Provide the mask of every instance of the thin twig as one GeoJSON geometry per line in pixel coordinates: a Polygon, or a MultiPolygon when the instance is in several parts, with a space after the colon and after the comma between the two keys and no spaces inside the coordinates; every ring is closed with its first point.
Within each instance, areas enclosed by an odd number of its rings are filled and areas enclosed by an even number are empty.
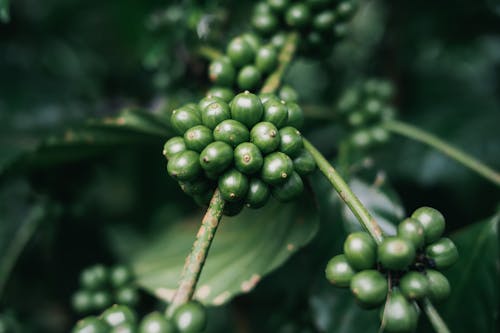
{"type": "Polygon", "coordinates": [[[437,333],[450,333],[450,331],[447,326],[446,324],[428,298],[425,298],[424,300],[420,302],[420,307],[426,314],[434,329],[437,333]]]}

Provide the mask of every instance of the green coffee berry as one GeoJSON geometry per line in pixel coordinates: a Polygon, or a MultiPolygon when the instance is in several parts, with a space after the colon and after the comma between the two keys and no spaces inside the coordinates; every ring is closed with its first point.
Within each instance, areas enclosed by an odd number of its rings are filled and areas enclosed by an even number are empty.
{"type": "Polygon", "coordinates": [[[115,327],[125,323],[136,323],[136,316],[134,312],[127,306],[121,305],[113,305],[113,306],[104,311],[101,315],[100,318],[110,326],[115,327]]]}
{"type": "Polygon", "coordinates": [[[235,96],[230,105],[231,109],[231,113],[232,119],[240,122],[245,125],[249,128],[256,124],[261,119],[264,112],[264,108],[258,96],[245,91],[244,93],[241,93],[235,96]]]}
{"type": "Polygon", "coordinates": [[[425,236],[425,240],[427,244],[431,243],[439,239],[443,233],[445,228],[445,220],[443,215],[437,210],[433,208],[429,207],[421,207],[414,212],[411,217],[419,221],[424,229],[425,236]]]}
{"type": "Polygon", "coordinates": [[[252,178],[249,182],[249,187],[245,201],[247,207],[254,208],[260,208],[264,206],[267,202],[270,196],[270,190],[268,185],[258,178],[252,178]]]}
{"type": "Polygon", "coordinates": [[[451,289],[448,279],[440,272],[434,270],[428,269],[426,272],[426,276],[429,283],[429,291],[428,298],[433,302],[440,302],[444,300],[449,296],[451,289]]]}
{"type": "Polygon", "coordinates": [[[233,99],[235,95],[232,89],[224,87],[216,86],[214,87],[213,87],[207,91],[207,97],[212,96],[220,98],[226,102],[227,103],[228,103],[233,99]]]}
{"type": "Polygon", "coordinates": [[[106,268],[102,265],[98,264],[88,268],[83,271],[80,276],[80,284],[85,288],[91,290],[96,290],[105,287],[107,283],[108,277],[108,273],[106,268]]]}
{"type": "Polygon", "coordinates": [[[184,135],[184,139],[186,146],[189,150],[195,151],[199,153],[209,144],[214,141],[213,135],[211,129],[207,127],[202,125],[198,125],[191,128],[186,131],[184,135]]]}
{"type": "Polygon", "coordinates": [[[166,142],[164,146],[163,153],[163,154],[167,159],[168,161],[174,155],[180,152],[187,150],[183,137],[182,137],[176,136],[178,137],[173,137],[167,141],[166,142]]]}
{"type": "Polygon", "coordinates": [[[285,20],[287,24],[291,27],[296,28],[302,28],[308,24],[311,18],[311,14],[309,8],[305,4],[301,3],[297,3],[290,6],[287,10],[285,14],[285,20]]]}
{"type": "Polygon", "coordinates": [[[199,158],[199,162],[201,166],[205,171],[213,173],[217,175],[221,173],[227,169],[231,164],[233,160],[233,150],[231,146],[227,143],[221,141],[217,141],[208,145],[201,153],[199,158]]]}
{"type": "Polygon", "coordinates": [[[328,262],[325,271],[326,278],[334,285],[340,287],[349,287],[352,278],[356,272],[350,265],[345,255],[341,254],[334,257],[328,262]]]}
{"type": "Polygon", "coordinates": [[[230,41],[227,47],[226,53],[229,58],[234,66],[238,67],[242,67],[245,65],[249,64],[253,61],[255,53],[251,45],[244,39],[240,37],[237,37],[230,41]]]}
{"type": "Polygon", "coordinates": [[[368,148],[371,144],[372,140],[370,132],[365,129],[360,129],[353,133],[352,134],[350,138],[350,142],[352,146],[357,148],[360,149],[364,149],[368,148]]]}
{"type": "Polygon", "coordinates": [[[338,4],[336,11],[339,17],[343,19],[346,19],[350,17],[354,14],[356,8],[354,3],[351,1],[343,1],[338,4]]]}
{"type": "Polygon", "coordinates": [[[297,103],[291,102],[287,102],[286,104],[288,111],[288,120],[287,125],[290,126],[294,127],[300,130],[302,128],[304,121],[304,116],[303,112],[301,108],[297,103]]]}
{"type": "Polygon", "coordinates": [[[336,20],[336,16],[334,12],[330,10],[326,10],[319,13],[314,17],[313,22],[313,28],[319,31],[326,31],[330,30],[333,26],[336,20]]]}
{"type": "Polygon", "coordinates": [[[276,31],[278,26],[279,22],[278,18],[272,13],[262,13],[258,14],[254,14],[252,17],[252,26],[260,33],[264,35],[269,35],[276,31]]]}
{"type": "Polygon", "coordinates": [[[109,292],[102,290],[98,290],[100,291],[96,291],[92,292],[91,296],[92,306],[95,309],[103,309],[113,304],[113,301],[112,296],[109,292]]]}
{"type": "Polygon", "coordinates": [[[382,105],[379,99],[371,98],[365,102],[364,107],[364,111],[366,115],[372,118],[375,118],[380,115],[380,114],[382,110],[382,105]]]}
{"type": "Polygon", "coordinates": [[[112,327],[109,333],[137,333],[137,329],[135,324],[131,323],[125,323],[118,325],[119,326],[112,327]]]}
{"type": "Polygon", "coordinates": [[[380,126],[375,126],[370,129],[370,135],[373,140],[373,142],[381,144],[387,143],[389,139],[390,136],[388,131],[382,127],[380,126]]]}
{"type": "Polygon", "coordinates": [[[202,122],[206,127],[213,130],[220,123],[225,120],[230,119],[231,115],[229,105],[225,102],[215,101],[202,109],[200,111],[202,122]]]}
{"type": "Polygon", "coordinates": [[[221,98],[211,95],[209,95],[203,98],[199,101],[197,106],[198,114],[200,114],[200,120],[201,118],[201,110],[207,107],[211,104],[216,102],[223,103],[225,102],[221,98]]]}
{"type": "Polygon", "coordinates": [[[285,102],[296,103],[298,102],[298,94],[295,89],[288,85],[285,85],[280,89],[279,94],[279,98],[285,102]]]}
{"type": "Polygon", "coordinates": [[[287,124],[288,120],[288,109],[286,105],[283,101],[280,101],[275,98],[269,98],[264,104],[264,110],[263,121],[273,123],[277,128],[281,128],[287,124]]]}
{"type": "Polygon", "coordinates": [[[400,289],[403,294],[407,299],[412,300],[419,300],[427,296],[429,292],[429,282],[426,276],[419,272],[411,271],[404,274],[404,276],[400,279],[399,284],[400,289]]]}
{"type": "Polygon", "coordinates": [[[425,250],[426,256],[434,261],[436,268],[440,269],[444,269],[449,267],[453,265],[457,261],[459,256],[458,251],[454,243],[448,238],[441,238],[433,243],[427,246],[425,250]]]}
{"type": "Polygon", "coordinates": [[[353,293],[358,304],[365,308],[372,308],[377,307],[383,304],[387,295],[388,286],[386,278],[379,272],[375,270],[363,270],[352,277],[350,285],[351,292],[353,293]]]}
{"type": "Polygon", "coordinates": [[[226,87],[231,87],[235,81],[236,75],[236,71],[230,59],[225,57],[212,61],[209,67],[209,77],[211,81],[215,84],[226,87]]]}
{"type": "Polygon", "coordinates": [[[276,150],[279,146],[280,142],[280,138],[278,130],[272,123],[268,122],[260,122],[253,127],[250,133],[250,138],[251,142],[255,144],[259,148],[263,154],[267,154],[272,152],[276,150]]]}
{"type": "Polygon", "coordinates": [[[139,295],[137,289],[131,286],[126,286],[120,288],[116,290],[115,295],[115,302],[118,304],[130,306],[134,306],[138,303],[139,299],[139,295]]]}
{"type": "Polygon", "coordinates": [[[241,36],[241,38],[244,40],[251,46],[254,52],[257,52],[258,50],[261,46],[261,41],[259,37],[256,34],[252,33],[246,33],[241,36]]]}
{"type": "Polygon", "coordinates": [[[360,110],[356,110],[347,115],[347,124],[353,127],[358,127],[362,125],[366,122],[366,116],[364,112],[360,110]]]}
{"type": "Polygon", "coordinates": [[[220,123],[214,130],[213,134],[216,141],[221,141],[229,144],[234,147],[241,143],[249,141],[250,137],[250,134],[246,126],[238,121],[232,119],[228,119],[220,123]]]}
{"type": "Polygon", "coordinates": [[[278,200],[282,202],[286,202],[291,201],[299,197],[302,192],[304,187],[302,179],[294,170],[289,177],[282,183],[278,185],[272,186],[271,191],[272,195],[278,200]]]}
{"type": "Polygon", "coordinates": [[[315,171],[316,167],[316,163],[313,157],[310,152],[305,149],[303,149],[299,151],[299,152],[293,160],[294,169],[299,175],[304,176],[308,175],[315,171]]]}
{"type": "Polygon", "coordinates": [[[404,238],[412,242],[415,248],[419,248],[423,246],[425,238],[424,230],[421,224],[415,219],[411,218],[407,218],[398,225],[397,233],[398,237],[404,238]]]}
{"type": "Polygon", "coordinates": [[[175,333],[176,329],[174,324],[163,315],[158,312],[152,312],[144,317],[141,322],[139,328],[139,333],[175,333]]]}
{"type": "Polygon", "coordinates": [[[243,201],[237,201],[235,202],[226,202],[225,207],[224,205],[223,215],[231,217],[231,216],[235,216],[237,215],[243,210],[244,206],[245,206],[243,201]]]}
{"type": "Polygon", "coordinates": [[[280,137],[280,141],[279,150],[284,153],[291,157],[297,156],[299,152],[303,149],[303,142],[301,133],[297,129],[293,127],[288,126],[283,128],[279,131],[280,137]]]}
{"type": "Polygon", "coordinates": [[[280,100],[275,94],[271,93],[261,93],[257,96],[260,98],[261,102],[264,106],[265,109],[265,105],[269,100],[273,100],[279,102],[280,102],[280,100]]]}
{"type": "Polygon", "coordinates": [[[278,50],[281,50],[285,44],[286,40],[286,33],[282,32],[277,32],[271,39],[271,44],[275,46],[278,50]]]}
{"type": "Polygon", "coordinates": [[[199,159],[199,154],[193,151],[187,150],[174,155],[167,164],[167,170],[170,176],[178,180],[183,181],[187,181],[196,179],[199,174],[201,170],[199,159]]]}
{"type": "Polygon", "coordinates": [[[246,174],[252,174],[257,172],[261,169],[263,162],[263,157],[261,152],[258,147],[254,144],[249,142],[245,142],[240,144],[235,148],[234,153],[234,157],[235,167],[240,171],[246,174]]]}
{"type": "Polygon", "coordinates": [[[99,319],[93,316],[89,316],[78,321],[71,331],[73,333],[108,333],[109,331],[109,327],[106,323],[99,319]]]}
{"type": "Polygon", "coordinates": [[[378,247],[378,259],[385,268],[393,270],[402,270],[406,269],[409,265],[413,263],[415,259],[416,251],[414,246],[412,242],[403,238],[399,237],[386,237],[378,247]]]}
{"type": "Polygon", "coordinates": [[[269,46],[264,46],[258,49],[256,56],[255,63],[256,67],[260,70],[261,73],[269,73],[275,70],[277,66],[278,60],[278,53],[273,45],[269,46]]]}
{"type": "Polygon", "coordinates": [[[239,72],[237,79],[238,87],[242,90],[252,90],[256,89],[259,85],[262,79],[262,75],[260,71],[256,66],[252,65],[245,65],[239,72]]]}
{"type": "MultiPolygon", "coordinates": [[[[209,181],[204,177],[200,177],[190,181],[181,181],[180,180],[179,185],[183,191],[185,193],[191,196],[202,194],[206,192],[210,189],[211,185],[209,181]]],[[[200,156],[200,161],[202,158],[200,154],[200,156]]],[[[202,166],[203,168],[203,163],[202,166]]]]}
{"type": "Polygon", "coordinates": [[[242,173],[235,169],[230,169],[220,176],[219,179],[218,184],[221,195],[224,200],[231,202],[242,200],[246,195],[249,185],[248,178],[242,173]]]}
{"type": "Polygon", "coordinates": [[[291,159],[285,154],[280,152],[275,152],[270,154],[265,157],[261,172],[261,176],[262,180],[269,184],[274,185],[278,185],[284,183],[287,179],[293,172],[293,163],[291,159]]]}
{"type": "Polygon", "coordinates": [[[416,327],[417,321],[414,319],[419,317],[414,306],[403,296],[399,290],[394,289],[388,297],[388,299],[381,312],[381,317],[384,327],[384,331],[389,332],[413,332],[416,327]]]}
{"type": "Polygon", "coordinates": [[[283,12],[289,5],[290,0],[267,0],[267,3],[271,9],[277,12],[283,12]]]}
{"type": "Polygon", "coordinates": [[[356,232],[350,234],[346,239],[344,243],[344,253],[349,263],[354,269],[359,270],[369,269],[375,266],[376,260],[377,250],[377,246],[375,242],[368,233],[364,232],[356,232]]]}
{"type": "Polygon", "coordinates": [[[195,126],[203,124],[202,123],[199,110],[184,106],[173,111],[170,120],[170,122],[173,128],[178,134],[183,135],[185,131],[195,126]]]}
{"type": "Polygon", "coordinates": [[[180,306],[174,313],[173,320],[177,329],[181,333],[194,333],[201,332],[205,329],[207,320],[207,316],[205,308],[199,303],[195,301],[191,301],[180,306]]]}
{"type": "Polygon", "coordinates": [[[71,301],[73,309],[78,313],[87,313],[94,309],[94,305],[92,295],[92,293],[86,290],[80,290],[73,294],[71,301]]]}
{"type": "Polygon", "coordinates": [[[131,281],[133,275],[130,269],[125,266],[120,265],[112,268],[109,273],[109,278],[110,282],[113,287],[121,287],[131,281]]]}

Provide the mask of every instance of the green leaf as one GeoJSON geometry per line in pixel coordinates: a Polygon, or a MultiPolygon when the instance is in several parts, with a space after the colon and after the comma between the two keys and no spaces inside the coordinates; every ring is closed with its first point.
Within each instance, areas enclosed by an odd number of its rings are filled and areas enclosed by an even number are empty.
{"type": "MultiPolygon", "coordinates": [[[[405,216],[405,211],[399,198],[395,191],[386,183],[380,184],[369,184],[359,179],[354,178],[349,183],[352,190],[373,216],[386,234],[391,235],[396,234],[396,226],[405,216]]],[[[346,231],[351,232],[361,230],[361,226],[355,217],[346,205],[343,205],[343,218],[346,231]]]]}
{"type": "Polygon", "coordinates": [[[4,160],[0,169],[0,175],[14,169],[35,168],[49,166],[90,157],[116,147],[137,144],[159,144],[172,135],[168,124],[158,117],[145,111],[137,109],[125,109],[116,117],[89,121],[88,123],[76,128],[68,129],[62,134],[47,138],[30,150],[20,153],[11,154],[13,159],[9,161],[4,160]]]}
{"type": "Polygon", "coordinates": [[[9,6],[10,0],[0,0],[0,21],[3,23],[8,23],[10,20],[10,11],[9,6]]]}
{"type": "Polygon", "coordinates": [[[471,225],[456,233],[452,238],[458,248],[460,255],[459,261],[445,274],[449,279],[452,289],[451,297],[438,308],[452,332],[496,332],[498,325],[500,267],[498,263],[499,253],[499,226],[500,214],[485,221],[471,225]]]}
{"type": "MultiPolygon", "coordinates": [[[[222,305],[238,294],[250,292],[262,278],[285,262],[292,254],[311,240],[318,229],[318,218],[315,205],[310,194],[304,196],[299,203],[280,204],[272,201],[264,208],[257,210],[246,209],[236,217],[224,217],[215,237],[197,287],[195,298],[208,305],[222,305]]],[[[171,225],[162,232],[155,232],[151,238],[141,240],[143,245],[131,250],[128,245],[132,243],[130,237],[111,232],[116,251],[134,268],[138,284],[161,299],[170,300],[177,286],[185,259],[191,248],[202,217],[198,216],[171,225]]]]}

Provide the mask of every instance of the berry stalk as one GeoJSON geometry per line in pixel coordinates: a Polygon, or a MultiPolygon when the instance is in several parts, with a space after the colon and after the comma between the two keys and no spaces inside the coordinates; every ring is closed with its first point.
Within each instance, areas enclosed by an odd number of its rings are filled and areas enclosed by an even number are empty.
{"type": "Polygon", "coordinates": [[[260,91],[262,93],[273,93],[280,87],[282,79],[288,67],[292,60],[296,50],[298,41],[298,34],[295,32],[290,32],[287,37],[284,45],[279,55],[278,59],[279,63],[278,67],[267,79],[260,91]]]}
{"type": "Polygon", "coordinates": [[[419,304],[420,308],[425,312],[434,329],[437,333],[450,333],[450,331],[447,326],[446,324],[437,311],[430,300],[428,298],[424,298],[419,304]]]}
{"type": "Polygon", "coordinates": [[[304,146],[311,154],[315,160],[318,167],[325,176],[328,179],[344,202],[345,202],[361,224],[370,234],[377,244],[381,243],[383,239],[383,233],[380,227],[375,220],[346,183],[340,175],[318,150],[307,140],[303,138],[304,146]]]}
{"type": "Polygon", "coordinates": [[[458,162],[477,173],[494,184],[500,187],[500,173],[494,170],[480,161],[457,148],[447,143],[436,136],[416,127],[399,121],[392,120],[390,121],[386,121],[383,125],[387,130],[428,145],[439,151],[445,155],[458,162]]]}
{"type": "Polygon", "coordinates": [[[200,275],[218,226],[223,214],[225,203],[221,196],[220,191],[216,189],[213,195],[208,208],[202,220],[201,224],[191,251],[187,257],[179,283],[179,286],[173,298],[171,303],[166,312],[167,316],[172,316],[177,308],[190,300],[194,292],[200,275]]]}
{"type": "Polygon", "coordinates": [[[217,49],[207,45],[201,45],[196,51],[197,53],[204,58],[211,61],[218,59],[224,56],[224,54],[217,49]]]}

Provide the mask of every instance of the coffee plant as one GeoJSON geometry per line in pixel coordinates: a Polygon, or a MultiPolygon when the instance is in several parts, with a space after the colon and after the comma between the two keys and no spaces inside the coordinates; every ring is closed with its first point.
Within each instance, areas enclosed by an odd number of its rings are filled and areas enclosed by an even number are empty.
{"type": "Polygon", "coordinates": [[[498,23],[499,7],[491,1],[457,1],[401,3],[386,0],[128,1],[0,0],[0,333],[35,332],[110,333],[225,332],[498,332],[500,269],[498,263],[500,170],[498,127],[500,123],[498,23]]]}

